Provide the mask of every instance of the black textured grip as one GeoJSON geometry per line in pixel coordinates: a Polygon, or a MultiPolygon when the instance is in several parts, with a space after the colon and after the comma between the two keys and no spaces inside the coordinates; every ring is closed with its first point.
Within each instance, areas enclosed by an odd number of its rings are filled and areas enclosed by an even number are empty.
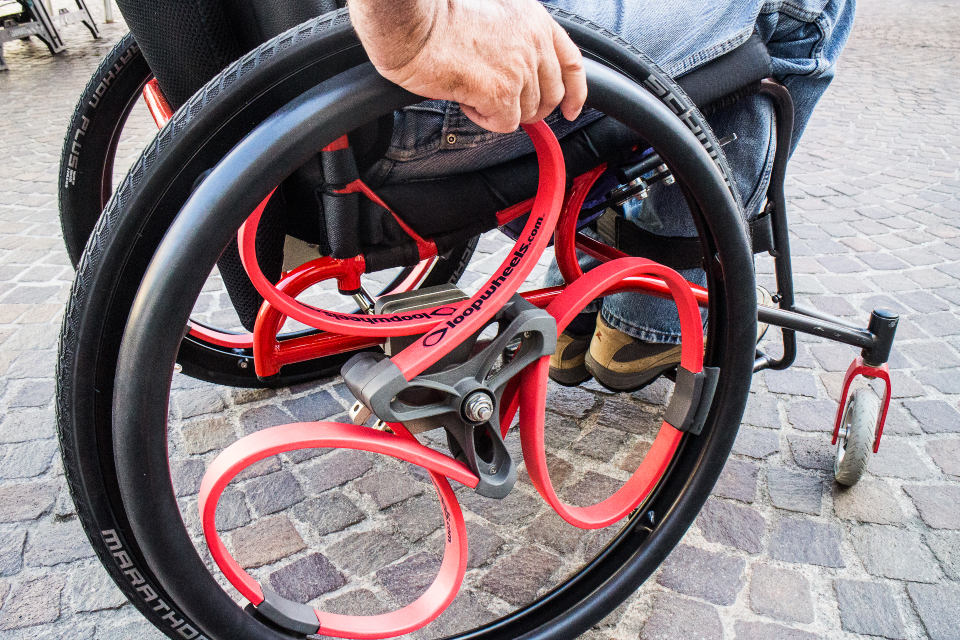
{"type": "Polygon", "coordinates": [[[330,188],[336,190],[345,188],[348,184],[359,178],[357,167],[352,151],[349,147],[342,149],[322,152],[321,157],[324,179],[330,188]]]}
{"type": "Polygon", "coordinates": [[[359,233],[359,193],[342,194],[337,192],[359,178],[357,167],[350,147],[342,149],[320,152],[324,179],[326,184],[322,193],[323,219],[332,257],[340,259],[353,258],[361,253],[359,233]]]}

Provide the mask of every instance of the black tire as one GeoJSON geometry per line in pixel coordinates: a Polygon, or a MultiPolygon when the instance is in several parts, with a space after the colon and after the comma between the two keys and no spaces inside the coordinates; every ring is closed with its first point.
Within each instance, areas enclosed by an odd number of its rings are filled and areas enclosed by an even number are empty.
{"type": "Polygon", "coordinates": [[[68,128],[61,156],[58,191],[61,227],[66,248],[72,264],[76,267],[89,237],[102,211],[113,192],[113,177],[114,159],[121,133],[129,115],[144,87],[153,75],[132,35],[128,33],[121,38],[102,61],[88,83],[76,106],[68,128]]]}
{"type": "MultiPolygon", "coordinates": [[[[146,84],[154,77],[131,33],[122,37],[94,72],[76,106],[68,128],[61,156],[58,193],[61,225],[64,241],[73,266],[77,267],[85,247],[101,214],[113,193],[114,160],[124,127],[146,84]]],[[[207,381],[231,386],[260,387],[266,386],[254,373],[251,349],[231,349],[212,344],[194,336],[186,336],[179,360],[185,374],[207,381]]],[[[454,249],[446,256],[439,259],[420,287],[457,282],[468,264],[477,243],[475,239],[454,249]]],[[[269,386],[283,386],[335,374],[349,355],[328,360],[322,359],[285,367],[280,376],[270,380],[269,386]]],[[[403,270],[384,290],[389,290],[405,278],[410,269],[403,270]]]]}
{"type": "MultiPolygon", "coordinates": [[[[171,253],[157,249],[181,208],[186,187],[260,123],[307,88],[367,61],[343,11],[313,20],[261,46],[224,71],[182,108],[137,162],[97,225],[82,259],[64,322],[58,371],[58,421],[66,472],[84,529],[111,576],[146,617],[174,639],[187,624],[213,638],[284,638],[243,611],[216,585],[182,525],[167,462],[166,414],[170,375],[182,337],[169,335],[183,309],[161,288],[147,287],[130,318],[138,289],[153,256],[189,255],[186,244],[171,253]],[[165,305],[165,326],[157,327],[156,304],[165,305]],[[152,352],[150,367],[137,367],[145,350],[152,352]],[[118,368],[122,336],[128,321],[122,366],[118,368]]],[[[584,569],[536,602],[465,637],[475,638],[570,638],[582,633],[628,597],[664,559],[692,522],[717,479],[733,443],[749,390],[756,325],[754,279],[746,234],[735,203],[700,142],[647,93],[617,95],[592,86],[591,95],[618,119],[632,124],[655,106],[664,126],[646,139],[684,141],[677,148],[663,151],[681,183],[686,181],[697,203],[711,203],[709,211],[694,210],[705,252],[718,267],[707,273],[711,292],[707,363],[722,368],[718,387],[703,433],[685,439],[671,470],[640,513],[667,514],[650,533],[638,517],[584,569]]],[[[693,108],[679,89],[637,51],[593,25],[554,13],[582,49],[639,82],[654,76],[681,105],[693,108]]],[[[690,121],[703,130],[711,150],[720,147],[695,108],[690,121]]],[[[196,273],[204,268],[213,243],[205,245],[196,273]]],[[[189,290],[195,283],[188,277],[181,284],[189,290]]],[[[722,153],[714,160],[725,169],[722,153]]],[[[148,279],[155,283],[156,263],[148,279]]]]}

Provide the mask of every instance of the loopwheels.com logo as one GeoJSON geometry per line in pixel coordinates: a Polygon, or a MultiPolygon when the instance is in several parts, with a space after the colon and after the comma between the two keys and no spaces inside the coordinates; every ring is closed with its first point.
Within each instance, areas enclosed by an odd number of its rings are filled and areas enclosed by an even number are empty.
{"type": "Polygon", "coordinates": [[[317,309],[325,315],[336,320],[344,320],[354,322],[364,322],[372,324],[386,324],[420,319],[427,320],[439,317],[446,317],[456,312],[456,307],[439,307],[428,312],[417,312],[408,314],[378,315],[343,314],[322,309],[317,309]]]}
{"type": "Polygon", "coordinates": [[[538,234],[543,222],[542,215],[536,221],[525,243],[517,245],[513,251],[511,259],[496,278],[492,279],[487,289],[481,293],[465,308],[455,317],[447,321],[445,326],[425,336],[422,344],[426,347],[433,347],[440,343],[445,337],[449,329],[454,328],[475,312],[479,312],[488,299],[492,296],[508,281],[515,270],[522,262],[527,254],[530,247],[538,234]]]}

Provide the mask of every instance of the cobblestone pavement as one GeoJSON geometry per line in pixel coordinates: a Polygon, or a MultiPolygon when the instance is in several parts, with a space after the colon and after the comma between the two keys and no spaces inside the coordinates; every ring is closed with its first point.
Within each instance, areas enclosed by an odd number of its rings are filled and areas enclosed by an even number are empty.
{"type": "MultiPolygon", "coordinates": [[[[801,297],[822,310],[862,322],[875,306],[888,306],[903,314],[891,366],[895,393],[881,452],[871,460],[866,479],[849,491],[831,482],[830,428],[839,386],[854,349],[804,337],[795,368],[757,375],[733,455],[699,519],[664,565],[626,604],[586,636],[590,638],[848,638],[863,634],[891,638],[960,638],[960,133],[960,1],[862,0],[854,33],[836,78],[790,166],[789,187],[795,274],[801,297]]],[[[53,375],[60,320],[73,274],[60,239],[55,192],[60,149],[68,117],[88,75],[124,29],[116,23],[95,43],[79,25],[66,30],[67,51],[53,58],[35,41],[5,47],[10,71],[0,75],[0,507],[0,638],[160,638],[109,581],[79,528],[57,453],[53,409],[53,375]]],[[[319,452],[259,464],[227,493],[220,514],[220,528],[242,562],[280,593],[333,610],[376,611],[408,602],[421,591],[437,565],[442,526],[436,500],[420,476],[398,464],[348,452],[319,452]]],[[[460,491],[470,528],[470,568],[461,598],[422,637],[437,637],[512,609],[556,582],[607,538],[605,533],[581,535],[551,513],[523,480],[503,504],[460,491]]],[[[337,380],[273,392],[228,390],[177,377],[171,406],[173,466],[186,522],[196,532],[196,493],[201,473],[217,451],[247,432],[292,420],[340,418],[351,399],[337,380]]],[[[633,396],[610,395],[597,388],[552,392],[547,423],[553,479],[570,501],[588,501],[621,482],[646,448],[668,388],[659,384],[633,396]]],[[[138,111],[122,145],[118,171],[152,133],[146,115],[138,111]]],[[[506,247],[492,235],[483,238],[475,269],[500,259],[506,247]]],[[[771,262],[759,261],[759,279],[771,283],[771,262]]]]}

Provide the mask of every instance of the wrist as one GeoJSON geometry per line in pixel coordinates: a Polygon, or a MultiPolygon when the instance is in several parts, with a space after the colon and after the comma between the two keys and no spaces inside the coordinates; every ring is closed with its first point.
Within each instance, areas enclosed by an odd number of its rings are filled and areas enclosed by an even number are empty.
{"type": "Polygon", "coordinates": [[[399,69],[410,63],[425,46],[437,24],[441,22],[443,15],[447,10],[446,0],[352,0],[349,4],[352,23],[371,61],[381,72],[399,69]]]}

